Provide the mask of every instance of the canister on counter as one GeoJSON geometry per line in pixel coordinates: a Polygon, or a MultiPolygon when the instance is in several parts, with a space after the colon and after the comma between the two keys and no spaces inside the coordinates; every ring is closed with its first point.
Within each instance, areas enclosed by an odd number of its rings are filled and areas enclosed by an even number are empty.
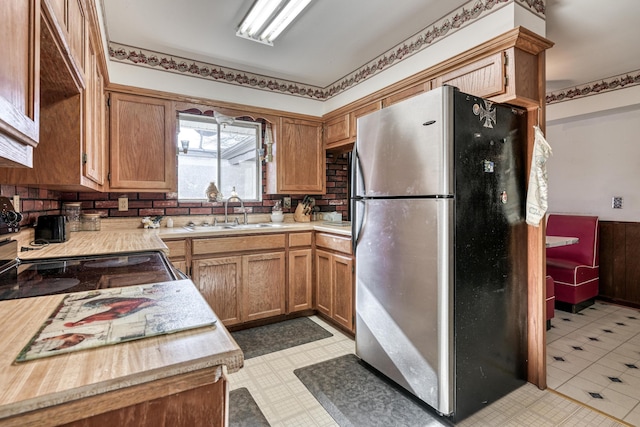
{"type": "Polygon", "coordinates": [[[63,214],[67,217],[67,221],[68,225],[70,231],[81,231],[81,202],[67,202],[63,204],[63,214]]]}
{"type": "Polygon", "coordinates": [[[100,231],[101,224],[100,213],[87,213],[81,215],[82,227],[82,231],[100,231]]]}

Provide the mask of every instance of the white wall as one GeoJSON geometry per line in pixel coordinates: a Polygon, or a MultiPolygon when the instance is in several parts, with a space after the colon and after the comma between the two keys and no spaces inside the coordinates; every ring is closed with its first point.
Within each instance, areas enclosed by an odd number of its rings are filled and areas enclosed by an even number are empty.
{"type": "MultiPolygon", "coordinates": [[[[518,2],[512,2],[487,13],[487,15],[451,34],[429,47],[402,61],[382,71],[378,74],[324,102],[300,97],[249,88],[147,68],[130,64],[107,60],[110,81],[114,83],[211,99],[316,116],[320,116],[410,76],[489,40],[519,26],[523,26],[544,37],[546,29],[545,21],[528,10],[518,2]]],[[[473,0],[465,6],[472,7],[473,0]]],[[[99,23],[104,26],[101,18],[99,23]]]]}
{"type": "Polygon", "coordinates": [[[547,163],[549,182],[549,212],[573,213],[598,215],[602,220],[617,221],[640,221],[640,102],[631,102],[640,92],[640,87],[634,87],[607,94],[596,95],[577,100],[553,104],[548,107],[546,137],[554,152],[547,163]],[[623,196],[623,209],[612,209],[612,196],[623,196]],[[579,114],[570,117],[571,110],[579,114]],[[611,97],[618,97],[617,102],[613,102],[611,97]],[[609,108],[602,109],[603,104],[609,108]]]}

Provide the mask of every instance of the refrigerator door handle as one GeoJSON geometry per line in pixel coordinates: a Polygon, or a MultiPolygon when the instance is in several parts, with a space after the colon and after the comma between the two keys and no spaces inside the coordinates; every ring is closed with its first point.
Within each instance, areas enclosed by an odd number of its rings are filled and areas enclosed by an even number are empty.
{"type": "Polygon", "coordinates": [[[357,141],[353,148],[352,168],[351,172],[352,192],[353,197],[366,195],[366,188],[363,175],[362,174],[362,166],[360,158],[358,154],[357,147],[357,141]]]}
{"type": "Polygon", "coordinates": [[[366,194],[364,180],[362,176],[362,164],[357,150],[358,140],[354,145],[353,152],[351,173],[352,211],[354,217],[352,221],[352,253],[355,254],[362,226],[364,215],[364,207],[359,219],[357,216],[358,209],[356,207],[357,202],[363,203],[363,205],[366,209],[366,205],[361,198],[366,194]]]}
{"type": "Polygon", "coordinates": [[[364,220],[366,205],[365,200],[353,198],[352,210],[354,214],[354,220],[352,220],[352,254],[355,255],[357,246],[360,238],[360,234],[362,229],[364,220]],[[355,217],[358,211],[356,208],[356,203],[362,203],[363,205],[362,213],[359,217],[355,217]]]}

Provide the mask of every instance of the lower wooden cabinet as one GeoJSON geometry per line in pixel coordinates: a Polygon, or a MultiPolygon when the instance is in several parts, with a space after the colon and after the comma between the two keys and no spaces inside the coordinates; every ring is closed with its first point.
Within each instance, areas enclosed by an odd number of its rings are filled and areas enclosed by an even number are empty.
{"type": "Polygon", "coordinates": [[[329,317],[337,323],[350,331],[354,331],[353,266],[353,260],[352,256],[333,253],[320,249],[316,249],[316,307],[319,312],[329,317]]]}
{"type": "Polygon", "coordinates": [[[312,267],[313,263],[312,248],[302,249],[290,250],[288,260],[288,282],[289,286],[288,291],[288,312],[290,313],[310,309],[312,308],[312,267]]]}
{"type": "Polygon", "coordinates": [[[276,316],[285,313],[285,256],[284,252],[265,253],[211,258],[192,261],[192,277],[203,296],[223,323],[227,326],[268,317],[276,316]]]}
{"type": "Polygon", "coordinates": [[[192,278],[205,299],[209,304],[220,320],[227,326],[233,325],[241,322],[241,306],[242,256],[233,256],[229,257],[222,257],[200,260],[194,260],[192,263],[192,278]]]}
{"type": "Polygon", "coordinates": [[[223,369],[218,366],[137,385],[124,389],[117,390],[83,399],[90,402],[85,409],[74,407],[74,403],[61,404],[50,409],[41,410],[40,415],[34,413],[36,419],[31,424],[26,421],[23,425],[58,425],[66,427],[119,426],[133,425],[141,427],[187,427],[203,425],[221,427],[228,425],[229,385],[225,375],[216,374],[223,369]],[[85,417],[75,421],[59,423],[66,417],[85,417]],[[50,422],[44,424],[45,419],[50,422]]]}
{"type": "Polygon", "coordinates": [[[188,276],[190,275],[189,267],[190,263],[187,259],[187,255],[189,239],[179,239],[177,240],[166,240],[165,243],[167,246],[169,251],[168,256],[169,260],[175,268],[179,270],[188,276]]]}
{"type": "Polygon", "coordinates": [[[243,256],[242,281],[242,300],[241,321],[248,321],[285,314],[285,256],[284,252],[269,253],[248,255],[243,256]]]}

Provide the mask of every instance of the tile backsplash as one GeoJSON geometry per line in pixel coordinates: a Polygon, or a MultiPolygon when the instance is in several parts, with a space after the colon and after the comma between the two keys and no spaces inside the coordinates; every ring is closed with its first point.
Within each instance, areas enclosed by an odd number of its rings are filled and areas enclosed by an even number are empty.
{"type": "MultiPolygon", "coordinates": [[[[17,193],[20,197],[20,209],[24,217],[21,225],[33,224],[39,215],[59,214],[63,203],[69,201],[81,201],[83,212],[100,213],[102,217],[125,217],[199,215],[224,214],[224,203],[194,202],[182,202],[178,200],[177,193],[110,193],[88,192],[63,192],[39,188],[15,185],[0,185],[0,194],[10,198],[17,193]],[[121,195],[128,197],[128,211],[118,211],[118,199],[121,195]]],[[[313,195],[321,212],[331,212],[336,211],[342,214],[343,220],[347,220],[348,204],[348,154],[339,154],[327,153],[327,190],[325,195],[313,195]]],[[[248,213],[269,213],[276,201],[287,195],[275,195],[263,194],[263,202],[246,202],[245,207],[248,213]]],[[[292,195],[292,209],[284,209],[284,213],[292,213],[305,195],[292,195]]],[[[265,184],[265,177],[263,172],[263,189],[265,184]]]]}

